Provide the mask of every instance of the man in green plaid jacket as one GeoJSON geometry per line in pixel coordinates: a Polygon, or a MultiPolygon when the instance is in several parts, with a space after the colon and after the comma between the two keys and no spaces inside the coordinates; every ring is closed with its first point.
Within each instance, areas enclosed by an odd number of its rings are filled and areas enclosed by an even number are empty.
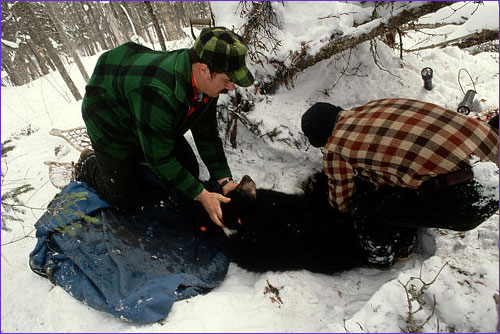
{"type": "Polygon", "coordinates": [[[237,186],[231,176],[217,128],[216,109],[218,94],[234,89],[235,84],[244,87],[252,86],[254,79],[244,63],[247,49],[239,36],[223,27],[204,28],[191,49],[176,50],[171,52],[155,51],[130,42],[113,49],[100,56],[88,85],[82,105],[82,113],[92,145],[93,151],[82,154],[75,170],[78,180],[87,182],[114,206],[125,210],[133,206],[139,184],[138,169],[141,162],[146,164],[162,182],[175,189],[186,198],[200,201],[212,220],[219,226],[223,226],[220,203],[231,201],[221,194],[207,191],[198,179],[199,169],[195,154],[183,135],[190,129],[198,151],[210,174],[211,179],[222,185],[223,195],[237,186]]]}

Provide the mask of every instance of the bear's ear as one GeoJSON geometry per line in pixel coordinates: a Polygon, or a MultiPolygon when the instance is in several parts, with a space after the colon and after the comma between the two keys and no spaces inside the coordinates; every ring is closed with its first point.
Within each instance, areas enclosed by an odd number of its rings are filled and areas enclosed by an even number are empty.
{"type": "Polygon", "coordinates": [[[250,176],[246,175],[244,175],[236,189],[237,192],[242,193],[254,200],[256,199],[256,185],[254,181],[252,180],[250,176]]]}

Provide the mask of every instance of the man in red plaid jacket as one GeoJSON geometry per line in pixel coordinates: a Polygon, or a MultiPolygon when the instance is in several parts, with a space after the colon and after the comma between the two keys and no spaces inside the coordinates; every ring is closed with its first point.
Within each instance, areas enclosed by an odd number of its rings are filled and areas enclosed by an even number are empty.
{"type": "Polygon", "coordinates": [[[362,106],[347,110],[325,103],[316,103],[302,116],[302,130],[314,147],[323,147],[323,169],[329,180],[329,202],[338,211],[350,213],[359,234],[360,243],[366,253],[368,263],[380,268],[391,268],[396,260],[410,257],[416,238],[416,227],[433,227],[464,231],[474,229],[498,210],[498,171],[499,149],[498,119],[488,124],[427,102],[405,99],[384,99],[369,102],[362,106]],[[482,185],[475,176],[474,165],[486,162],[497,180],[492,184],[482,185]]]}

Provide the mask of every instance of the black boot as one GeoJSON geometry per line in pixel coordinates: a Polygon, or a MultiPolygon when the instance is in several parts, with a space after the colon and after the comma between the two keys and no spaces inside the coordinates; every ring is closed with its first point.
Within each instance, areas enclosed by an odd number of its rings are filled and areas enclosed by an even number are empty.
{"type": "Polygon", "coordinates": [[[73,170],[72,181],[86,181],[85,175],[87,168],[86,164],[87,165],[91,159],[94,159],[95,164],[95,154],[93,150],[89,149],[85,149],[85,150],[81,152],[79,159],[77,163],[73,165],[73,170]]]}
{"type": "Polygon", "coordinates": [[[352,213],[354,226],[357,233],[359,243],[365,254],[366,263],[370,266],[379,269],[390,269],[396,262],[394,239],[391,227],[381,221],[375,207],[376,202],[375,193],[365,194],[357,198],[353,204],[352,213]]]}

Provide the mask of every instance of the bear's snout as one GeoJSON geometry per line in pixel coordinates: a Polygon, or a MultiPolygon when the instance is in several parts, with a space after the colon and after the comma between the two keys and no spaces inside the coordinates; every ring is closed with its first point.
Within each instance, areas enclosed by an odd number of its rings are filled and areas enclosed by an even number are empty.
{"type": "Polygon", "coordinates": [[[255,183],[250,176],[246,175],[244,175],[241,180],[237,188],[237,190],[243,192],[253,199],[255,200],[256,198],[256,185],[255,183]]]}

